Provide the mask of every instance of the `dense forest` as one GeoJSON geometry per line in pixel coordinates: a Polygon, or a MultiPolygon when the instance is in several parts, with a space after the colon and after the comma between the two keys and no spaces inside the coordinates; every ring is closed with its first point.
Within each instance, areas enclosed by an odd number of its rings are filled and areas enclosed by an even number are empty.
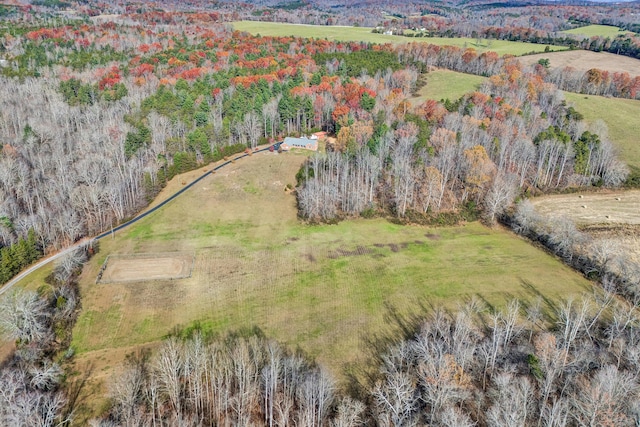
{"type": "MultiPolygon", "coordinates": [[[[196,330],[170,337],[157,353],[132,356],[125,371],[112,382],[110,407],[94,425],[447,425],[635,425],[638,421],[637,267],[625,260],[613,261],[606,250],[584,242],[571,224],[558,225],[533,214],[524,202],[512,207],[518,196],[579,187],[620,186],[629,173],[597,126],[586,126],[579,112],[565,104],[560,89],[638,99],[640,77],[592,70],[587,73],[522,66],[515,58],[414,42],[398,46],[287,37],[254,37],[217,22],[257,11],[255,5],[244,11],[232,2],[219,2],[217,12],[189,13],[152,10],[151,5],[128,5],[108,2],[101,11],[127,14],[119,23],[55,17],[37,22],[27,10],[15,9],[0,32],[0,248],[0,283],[42,255],[103,231],[137,213],[175,175],[259,145],[320,130],[336,135],[326,152],[311,156],[299,171],[296,192],[300,216],[311,221],[332,221],[351,216],[385,215],[399,221],[446,223],[481,216],[486,222],[505,221],[522,234],[545,245],[586,274],[603,281],[603,290],[577,301],[511,303],[503,313],[473,300],[451,313],[438,309],[405,322],[398,318],[398,334],[381,342],[367,367],[348,384],[340,384],[311,360],[253,332],[221,337],[202,336],[196,330]],[[408,102],[433,66],[490,77],[480,89],[455,100],[408,102]]],[[[49,281],[51,287],[3,298],[0,326],[17,347],[0,371],[0,420],[7,425],[64,425],[73,418],[77,385],[66,383],[62,364],[74,356],[68,345],[80,302],[75,281],[80,266],[96,249],[87,247],[59,263],[49,281]]],[[[287,7],[275,7],[277,15],[319,19],[321,10],[296,1],[287,7]]],[[[390,12],[407,16],[415,5],[398,2],[390,12]]],[[[363,17],[348,8],[344,15],[330,14],[324,21],[363,17]]],[[[53,2],[41,2],[33,8],[63,9],[53,2]]],[[[77,9],[94,16],[97,7],[88,3],[77,9]]],[[[197,9],[197,1],[181,7],[197,9]]]]}
{"type": "MultiPolygon", "coordinates": [[[[509,60],[488,62],[487,58],[463,55],[459,66],[480,69],[487,64],[499,68],[482,88],[456,101],[442,104],[430,100],[411,111],[401,102],[392,109],[382,110],[377,104],[371,116],[361,113],[338,120],[336,152],[344,152],[312,157],[300,175],[299,202],[302,215],[311,219],[331,220],[342,215],[358,215],[371,210],[389,210],[403,218],[409,211],[426,214],[454,210],[469,203],[482,208],[486,217],[492,222],[521,192],[587,185],[617,186],[624,182],[627,173],[625,165],[616,160],[612,144],[586,128],[579,113],[566,105],[556,87],[544,81],[539,73],[520,69],[518,64],[509,60]]],[[[427,49],[409,46],[400,50],[400,55],[442,66],[449,60],[454,69],[458,59],[454,53],[430,55],[427,49]]]]}

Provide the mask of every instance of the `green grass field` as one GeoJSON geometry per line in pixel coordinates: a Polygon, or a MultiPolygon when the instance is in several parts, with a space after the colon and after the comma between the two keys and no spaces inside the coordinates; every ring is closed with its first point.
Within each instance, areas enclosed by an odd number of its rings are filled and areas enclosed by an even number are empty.
{"type": "MultiPolygon", "coordinates": [[[[292,36],[310,38],[325,38],[329,40],[346,41],[361,41],[375,43],[406,43],[414,41],[434,44],[443,46],[448,45],[453,46],[474,48],[479,52],[494,51],[501,55],[510,54],[517,56],[533,52],[537,53],[544,52],[546,45],[495,40],[481,40],[478,45],[476,39],[468,38],[439,38],[435,37],[415,38],[400,36],[377,34],[371,32],[372,28],[362,27],[327,26],[305,25],[267,22],[244,21],[231,22],[235,30],[246,31],[255,35],[259,34],[265,36],[292,36]]],[[[566,47],[556,46],[549,46],[551,51],[567,50],[566,47]]]]}
{"type": "Polygon", "coordinates": [[[427,84],[420,89],[419,96],[410,99],[413,105],[418,105],[428,99],[432,99],[438,101],[449,98],[450,100],[454,100],[469,92],[476,90],[482,83],[485,79],[484,77],[468,74],[448,70],[440,69],[429,72],[426,75],[427,84]]]}
{"type": "Polygon", "coordinates": [[[562,31],[564,33],[589,37],[597,36],[614,38],[619,35],[622,35],[626,33],[626,31],[621,31],[619,27],[604,25],[589,25],[583,27],[575,28],[570,30],[562,31]]]}
{"type": "Polygon", "coordinates": [[[555,259],[508,232],[472,223],[459,227],[434,228],[395,225],[382,219],[345,221],[335,225],[305,225],[297,220],[294,196],[284,191],[304,158],[304,154],[288,153],[283,155],[262,153],[242,160],[208,178],[170,204],[112,238],[101,242],[101,252],[86,266],[81,279],[83,309],[74,331],[73,343],[81,362],[95,363],[97,372],[106,376],[119,357],[143,344],[158,341],[178,325],[188,326],[198,322],[205,328],[217,333],[256,326],[292,348],[301,348],[339,374],[345,363],[358,361],[364,351],[363,338],[388,328],[387,319],[391,306],[404,315],[438,303],[452,308],[475,295],[499,306],[511,297],[527,299],[539,293],[552,300],[589,290],[590,283],[555,259]],[[193,250],[196,256],[193,276],[189,279],[119,284],[94,284],[96,275],[107,254],[163,252],[193,250]]]}
{"type": "Polygon", "coordinates": [[[565,92],[565,96],[568,102],[573,105],[576,110],[583,114],[588,123],[600,119],[606,123],[611,141],[615,144],[619,151],[621,159],[630,165],[640,167],[640,113],[640,101],[634,100],[577,94],[565,92]]]}

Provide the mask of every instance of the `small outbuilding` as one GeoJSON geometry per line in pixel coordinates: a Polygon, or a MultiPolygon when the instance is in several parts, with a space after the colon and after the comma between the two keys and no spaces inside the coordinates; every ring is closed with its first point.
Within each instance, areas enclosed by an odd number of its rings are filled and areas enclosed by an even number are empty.
{"type": "Polygon", "coordinates": [[[310,137],[310,139],[317,139],[320,141],[324,140],[326,138],[327,134],[327,132],[325,131],[314,132],[310,137]]]}

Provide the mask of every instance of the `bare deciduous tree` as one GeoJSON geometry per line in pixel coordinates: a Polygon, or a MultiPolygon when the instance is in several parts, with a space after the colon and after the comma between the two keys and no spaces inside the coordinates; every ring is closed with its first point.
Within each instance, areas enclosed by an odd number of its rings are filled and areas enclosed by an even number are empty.
{"type": "Polygon", "coordinates": [[[25,342],[42,341],[49,338],[51,334],[50,323],[50,315],[47,305],[47,301],[32,291],[17,291],[5,297],[0,302],[0,327],[7,337],[25,342]]]}

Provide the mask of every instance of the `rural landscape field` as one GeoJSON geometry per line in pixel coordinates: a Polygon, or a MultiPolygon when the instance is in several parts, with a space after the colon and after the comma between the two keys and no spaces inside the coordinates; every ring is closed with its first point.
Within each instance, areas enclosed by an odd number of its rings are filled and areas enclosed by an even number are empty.
{"type": "Polygon", "coordinates": [[[475,39],[467,37],[437,37],[409,38],[397,35],[372,33],[373,28],[359,27],[341,27],[293,24],[247,21],[232,22],[233,29],[240,31],[247,31],[254,35],[275,36],[290,36],[325,39],[333,41],[381,43],[391,43],[395,44],[411,42],[416,42],[447,46],[455,46],[461,48],[471,48],[481,52],[495,52],[501,55],[507,54],[519,56],[521,55],[546,51],[560,51],[566,49],[559,46],[546,46],[537,44],[497,40],[475,39]]]}
{"type": "MultiPolygon", "coordinates": [[[[263,153],[242,161],[230,169],[212,176],[183,197],[124,232],[101,243],[101,253],[127,258],[127,254],[164,253],[195,251],[196,260],[192,277],[188,279],[95,285],[95,278],[105,256],[97,256],[85,268],[81,282],[84,303],[96,309],[86,311],[79,317],[73,344],[82,360],[97,350],[108,350],[156,341],[178,326],[186,327],[198,321],[211,332],[221,333],[227,329],[259,327],[266,333],[294,348],[299,347],[328,365],[339,375],[345,361],[352,362],[367,335],[384,328],[386,311],[391,308],[418,312],[422,306],[443,305],[453,308],[476,296],[493,305],[503,305],[510,298],[533,299],[539,294],[551,299],[589,291],[590,283],[552,257],[503,230],[492,230],[475,223],[460,227],[431,227],[395,225],[383,220],[353,220],[333,225],[305,225],[297,220],[294,197],[283,190],[287,182],[292,181],[304,158],[301,153],[263,153]]],[[[111,359],[106,352],[100,351],[106,361],[111,359]]]]}
{"type": "Polygon", "coordinates": [[[640,9],[636,3],[590,5],[386,2],[338,5],[326,1],[170,2],[61,2],[45,0],[0,4],[0,359],[0,425],[15,426],[389,426],[631,426],[640,423],[640,339],[640,139],[640,9]]]}

